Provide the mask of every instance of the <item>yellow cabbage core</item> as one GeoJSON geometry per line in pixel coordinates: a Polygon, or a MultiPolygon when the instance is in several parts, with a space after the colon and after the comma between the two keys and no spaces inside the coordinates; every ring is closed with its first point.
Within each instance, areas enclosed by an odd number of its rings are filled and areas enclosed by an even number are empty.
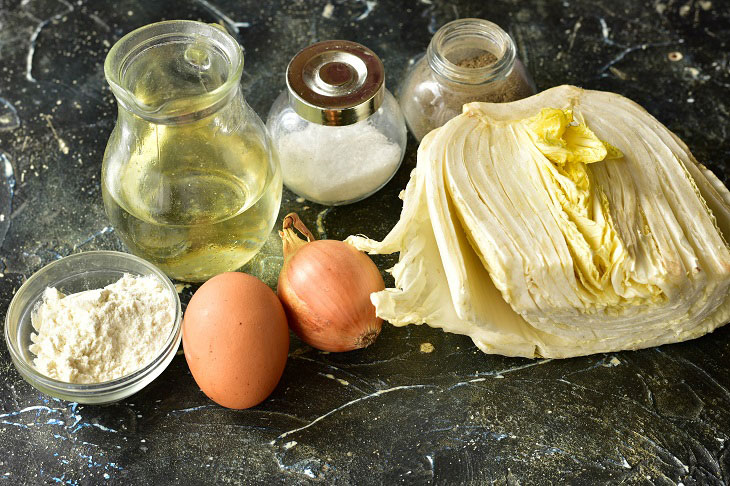
{"type": "MultiPolygon", "coordinates": [[[[536,147],[545,158],[536,158],[544,183],[554,203],[560,206],[564,212],[564,217],[557,219],[574,262],[576,275],[584,287],[591,295],[591,301],[598,305],[615,304],[621,300],[611,285],[612,271],[625,255],[622,243],[613,225],[606,196],[592,181],[592,173],[587,165],[609,159],[621,159],[623,155],[620,150],[599,139],[584,122],[575,120],[571,110],[544,108],[539,114],[524,122],[536,147]]],[[[650,294],[658,293],[658,289],[651,289],[650,294]]]]}

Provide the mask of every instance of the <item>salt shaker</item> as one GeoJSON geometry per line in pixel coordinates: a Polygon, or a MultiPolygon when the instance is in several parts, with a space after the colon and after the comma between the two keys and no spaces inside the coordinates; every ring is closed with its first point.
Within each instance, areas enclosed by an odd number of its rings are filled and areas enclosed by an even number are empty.
{"type": "Polygon", "coordinates": [[[495,102],[509,102],[535,94],[535,84],[517,56],[515,44],[507,33],[496,24],[482,19],[466,18],[449,22],[439,29],[431,40],[425,54],[411,66],[398,90],[398,99],[409,128],[419,142],[429,131],[439,127],[461,112],[463,104],[474,101],[495,102]]]}
{"type": "Polygon", "coordinates": [[[280,158],[284,184],[296,194],[313,202],[328,205],[348,204],[366,198],[384,186],[396,172],[401,163],[405,151],[407,131],[404,118],[396,100],[385,87],[383,63],[373,51],[357,43],[343,40],[329,40],[310,45],[295,55],[288,66],[286,74],[287,89],[279,96],[270,109],[267,124],[280,158]]]}

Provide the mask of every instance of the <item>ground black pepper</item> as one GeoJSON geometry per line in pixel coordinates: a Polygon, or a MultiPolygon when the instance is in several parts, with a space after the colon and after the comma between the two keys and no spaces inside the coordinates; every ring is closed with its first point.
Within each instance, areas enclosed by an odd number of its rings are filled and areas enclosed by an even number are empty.
{"type": "Polygon", "coordinates": [[[492,65],[497,61],[497,57],[490,52],[485,51],[483,54],[476,56],[463,59],[455,63],[457,66],[467,68],[480,68],[492,65]]]}
{"type": "MultiPolygon", "coordinates": [[[[475,78],[472,83],[455,82],[434,71],[427,61],[422,60],[415,66],[401,89],[401,93],[408,93],[408,102],[401,105],[410,129],[419,140],[433,129],[439,127],[460,113],[464,104],[475,101],[499,103],[517,100],[532,95],[534,91],[524,67],[518,59],[509,72],[490,80],[486,79],[482,82],[475,78]]],[[[451,62],[466,71],[487,67],[496,63],[499,59],[495,54],[483,50],[480,54],[451,62]]]]}

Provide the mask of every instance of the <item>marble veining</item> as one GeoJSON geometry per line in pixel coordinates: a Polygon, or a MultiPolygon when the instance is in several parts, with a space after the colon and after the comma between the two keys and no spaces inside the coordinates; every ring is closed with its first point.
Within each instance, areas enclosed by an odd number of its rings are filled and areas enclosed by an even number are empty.
{"type": "MultiPolygon", "coordinates": [[[[106,406],[86,406],[45,397],[26,383],[14,369],[4,343],[0,345],[0,481],[9,484],[364,484],[729,484],[730,473],[730,328],[725,327],[698,340],[659,348],[562,360],[530,360],[484,355],[468,339],[424,326],[394,327],[387,324],[373,347],[345,354],[317,352],[292,336],[289,360],[281,382],[268,401],[243,411],[224,409],[207,400],[193,381],[181,350],[164,373],[144,390],[124,401],[106,406]]],[[[514,37],[520,55],[540,89],[566,83],[618,92],[637,101],[687,143],[696,157],[726,182],[730,182],[728,135],[730,123],[730,4],[717,0],[633,2],[629,0],[498,0],[490,3],[474,0],[276,0],[269,2],[217,0],[91,2],[87,0],[16,0],[0,5],[0,312],[3,316],[16,289],[42,265],[77,251],[125,249],[104,213],[99,182],[105,143],[115,122],[116,105],[103,77],[103,63],[107,50],[125,33],[150,22],[178,18],[217,22],[240,41],[246,54],[242,87],[246,100],[263,117],[285,85],[283,74],[290,57],[309,43],[330,38],[352,39],[368,45],[383,59],[388,87],[396,92],[403,73],[441,25],[458,17],[484,17],[502,26],[514,37]]],[[[279,219],[295,210],[319,238],[341,239],[358,232],[381,240],[397,220],[403,203],[398,197],[415,165],[417,144],[410,138],[403,166],[383,189],[365,201],[329,209],[284,191],[279,219]]],[[[274,288],[283,260],[280,239],[274,230],[259,253],[244,269],[274,288]]],[[[374,260],[387,281],[396,256],[376,256],[374,260]]],[[[184,308],[197,286],[179,285],[184,308]]]]}

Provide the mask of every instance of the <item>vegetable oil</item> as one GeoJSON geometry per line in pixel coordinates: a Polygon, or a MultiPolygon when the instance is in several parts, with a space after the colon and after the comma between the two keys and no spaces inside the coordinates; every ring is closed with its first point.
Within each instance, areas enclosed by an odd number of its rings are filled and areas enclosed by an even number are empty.
{"type": "Polygon", "coordinates": [[[105,63],[105,75],[119,106],[119,116],[108,142],[102,166],[102,193],[107,214],[117,233],[133,253],[157,265],[171,277],[182,281],[203,281],[216,274],[237,269],[253,257],[269,236],[279,210],[282,182],[278,159],[262,121],[244,100],[240,84],[244,55],[238,42],[223,30],[209,24],[191,21],[166,21],[145,26],[124,36],[110,50],[105,63]]]}
{"type": "Polygon", "coordinates": [[[107,213],[113,225],[131,251],[157,265],[171,277],[182,281],[202,281],[219,273],[239,268],[253,257],[268,237],[278,212],[281,195],[281,175],[277,165],[269,164],[269,156],[263,145],[254,139],[221,136],[209,140],[207,130],[198,130],[188,125],[176,126],[154,125],[140,142],[140,146],[121,172],[118,181],[104,177],[103,196],[107,213]],[[118,182],[116,190],[112,190],[106,182],[118,182]],[[227,164],[236,167],[235,171],[225,170],[227,164]],[[210,160],[220,161],[211,167],[210,160]]]}

